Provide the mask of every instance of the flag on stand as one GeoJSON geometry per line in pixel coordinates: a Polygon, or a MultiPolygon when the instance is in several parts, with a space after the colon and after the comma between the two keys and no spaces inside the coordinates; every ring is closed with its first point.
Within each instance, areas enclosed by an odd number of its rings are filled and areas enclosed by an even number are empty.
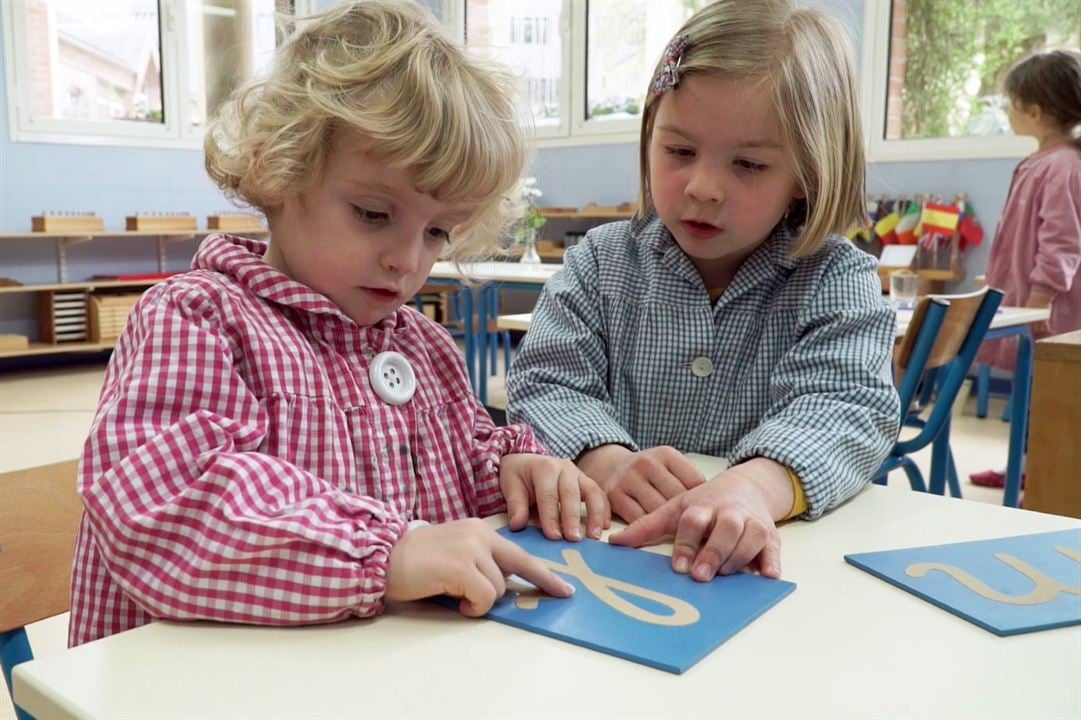
{"type": "Polygon", "coordinates": [[[917,203],[913,202],[908,207],[900,218],[895,230],[897,238],[897,243],[903,245],[912,245],[917,243],[917,228],[919,224],[921,212],[921,206],[917,203]]]}

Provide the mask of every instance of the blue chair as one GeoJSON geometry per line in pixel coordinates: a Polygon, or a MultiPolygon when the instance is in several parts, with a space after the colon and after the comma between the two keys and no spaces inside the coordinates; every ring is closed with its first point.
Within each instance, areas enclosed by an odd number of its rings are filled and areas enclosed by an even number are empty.
{"type": "MultiPolygon", "coordinates": [[[[16,665],[34,658],[25,629],[26,625],[66,612],[70,609],[70,581],[75,538],[82,511],[82,503],[76,492],[77,461],[66,462],[7,473],[0,475],[0,666],[12,696],[12,671],[16,665]]],[[[18,720],[32,720],[31,716],[16,706],[18,720]]]]}
{"type": "Polygon", "coordinates": [[[955,465],[949,446],[950,417],[955,399],[1003,296],[1000,290],[984,288],[968,295],[926,297],[920,301],[907,331],[895,353],[895,377],[899,375],[898,393],[901,399],[902,426],[919,427],[920,432],[914,437],[896,442],[890,454],[873,477],[876,484],[885,485],[889,471],[902,468],[914,490],[944,494],[947,484],[953,496],[960,497],[961,493],[955,465]],[[926,420],[911,409],[921,387],[921,381],[936,383],[937,399],[926,420]],[[925,484],[921,471],[909,455],[932,445],[932,457],[930,486],[925,484]]]}

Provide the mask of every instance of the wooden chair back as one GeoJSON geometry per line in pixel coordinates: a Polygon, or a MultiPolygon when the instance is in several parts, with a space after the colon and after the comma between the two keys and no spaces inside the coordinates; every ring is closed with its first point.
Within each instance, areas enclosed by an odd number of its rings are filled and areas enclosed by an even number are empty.
{"type": "Polygon", "coordinates": [[[77,460],[0,474],[0,632],[6,632],[70,610],[70,580],[75,540],[83,507],[76,491],[77,460]]]}
{"type": "Polygon", "coordinates": [[[897,370],[904,371],[907,367],[930,303],[936,300],[948,302],[949,306],[947,310],[934,345],[923,369],[928,370],[945,366],[956,358],[970,330],[988,291],[986,286],[975,292],[959,295],[941,295],[925,297],[918,304],[910,324],[901,343],[896,349],[894,359],[897,370]]]}

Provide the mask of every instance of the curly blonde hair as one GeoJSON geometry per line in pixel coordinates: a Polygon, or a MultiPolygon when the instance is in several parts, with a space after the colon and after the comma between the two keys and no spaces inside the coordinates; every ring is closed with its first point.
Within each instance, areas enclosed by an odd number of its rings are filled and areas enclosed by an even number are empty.
{"type": "Polygon", "coordinates": [[[206,172],[229,197],[268,213],[290,196],[307,190],[320,178],[337,131],[353,128],[369,138],[383,161],[412,170],[418,190],[447,203],[467,203],[478,207],[473,216],[455,230],[448,257],[458,262],[491,254],[504,231],[520,216],[521,206],[511,198],[526,161],[525,142],[517,109],[515,80],[503,69],[470,56],[445,36],[427,11],[414,3],[400,0],[365,0],[343,3],[323,13],[294,21],[291,36],[278,50],[268,75],[234,91],[207,130],[204,143],[206,172]]]}
{"type": "MultiPolygon", "coordinates": [[[[679,67],[680,77],[709,74],[737,80],[764,81],[769,84],[788,153],[792,153],[794,178],[806,195],[806,201],[796,201],[790,209],[786,221],[798,234],[790,251],[796,256],[814,253],[831,233],[842,232],[854,224],[867,222],[865,199],[865,160],[852,47],[841,24],[821,10],[797,8],[791,0],[719,0],[694,14],[676,34],[689,36],[679,67]]],[[[653,210],[649,184],[649,148],[659,101],[664,97],[647,92],[640,137],[640,189],[637,213],[644,216],[653,210]]],[[[649,88],[662,70],[663,60],[656,66],[649,88]]]]}

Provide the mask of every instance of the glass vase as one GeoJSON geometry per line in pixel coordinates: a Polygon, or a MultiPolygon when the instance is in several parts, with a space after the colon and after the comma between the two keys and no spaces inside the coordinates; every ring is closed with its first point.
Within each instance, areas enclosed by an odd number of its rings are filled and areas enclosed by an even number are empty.
{"type": "Polygon", "coordinates": [[[535,231],[527,231],[521,235],[522,254],[519,262],[530,264],[537,264],[541,263],[541,259],[537,251],[536,245],[537,237],[535,231]]]}

